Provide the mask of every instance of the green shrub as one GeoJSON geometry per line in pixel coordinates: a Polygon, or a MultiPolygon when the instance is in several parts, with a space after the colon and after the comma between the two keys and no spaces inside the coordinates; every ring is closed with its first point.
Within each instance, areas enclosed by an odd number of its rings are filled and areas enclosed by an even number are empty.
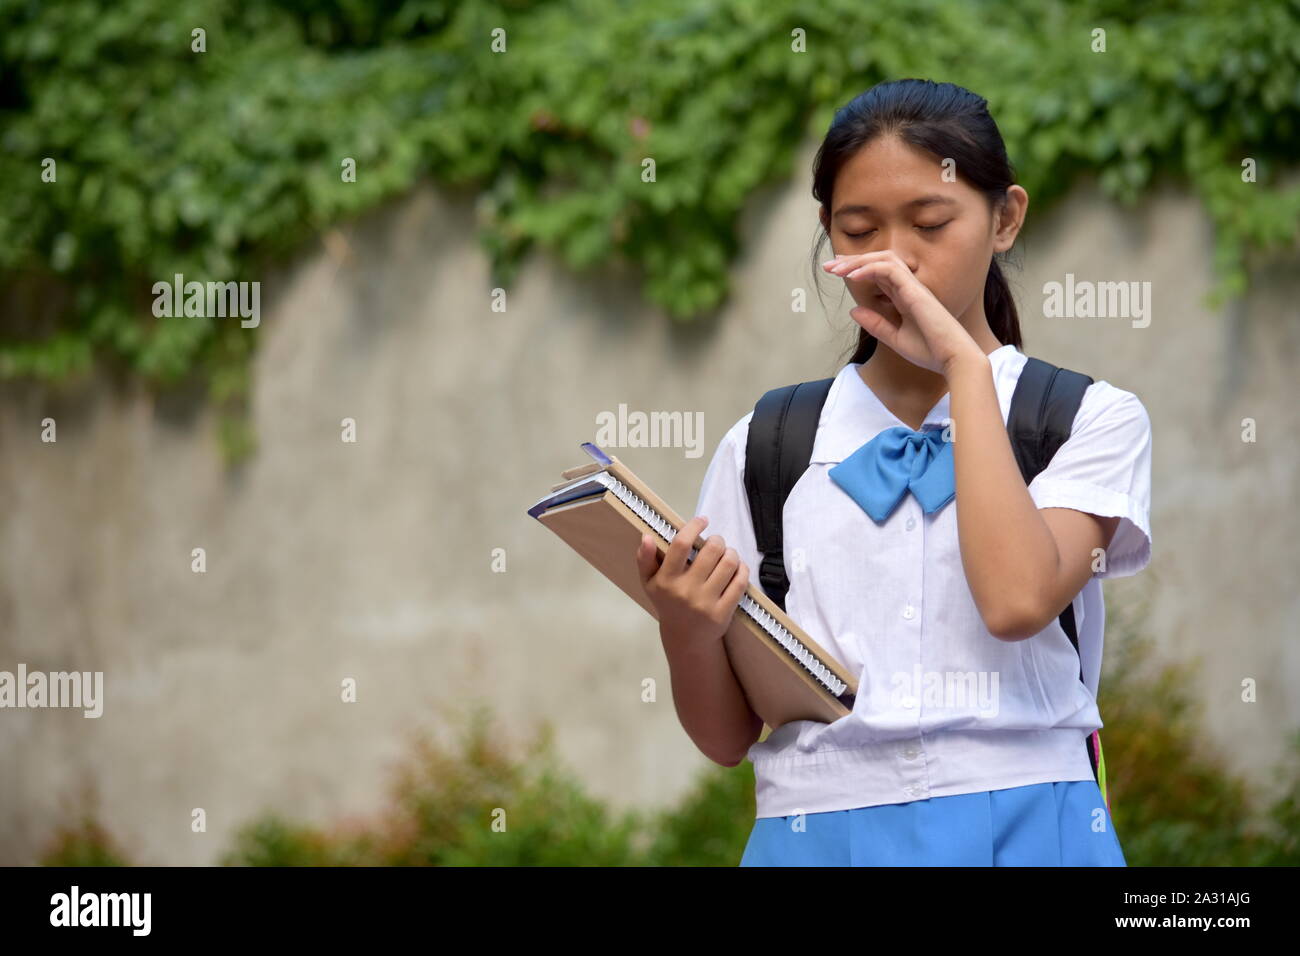
{"type": "Polygon", "coordinates": [[[367,829],[347,828],[329,833],[286,823],[273,814],[244,828],[224,863],[240,865],[486,865],[501,866],[626,865],[640,862],[633,843],[642,826],[635,812],[617,816],[583,793],[582,787],[555,765],[549,727],[544,726],[522,755],[513,755],[490,730],[487,712],[481,708],[473,712],[457,753],[422,735],[415,742],[412,756],[397,774],[390,807],[367,829]]]}
{"type": "Polygon", "coordinates": [[[122,851],[92,813],[82,815],[76,824],[60,828],[51,840],[50,845],[41,858],[41,865],[57,867],[109,867],[130,865],[122,851]]]}
{"type": "Polygon", "coordinates": [[[1154,664],[1151,642],[1138,638],[1128,614],[1107,621],[1106,673],[1100,685],[1099,705],[1105,726],[1101,732],[1112,815],[1129,866],[1214,866],[1298,865],[1300,858],[1296,823],[1300,794],[1300,772],[1295,758],[1300,757],[1300,733],[1291,738],[1287,758],[1278,769],[1282,784],[1281,792],[1263,816],[1255,810],[1245,782],[1225,771],[1222,756],[1213,751],[1202,727],[1202,709],[1190,693],[1196,667],[1190,661],[1154,664]]]}

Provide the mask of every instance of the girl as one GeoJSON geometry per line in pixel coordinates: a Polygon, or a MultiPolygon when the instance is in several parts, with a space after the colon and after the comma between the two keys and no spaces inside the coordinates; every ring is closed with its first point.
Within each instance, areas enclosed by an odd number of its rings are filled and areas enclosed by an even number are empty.
{"type": "Polygon", "coordinates": [[[743,479],[749,412],[726,432],[707,470],[696,511],[660,561],[647,535],[637,556],[642,581],[657,609],[680,722],[703,753],[728,767],[747,757],[755,764],[757,817],[740,865],[1127,865],[1088,759],[1084,738],[1102,725],[1095,699],[1104,621],[1100,579],[1135,574],[1149,562],[1150,423],[1136,396],[1101,380],[1088,386],[1068,440],[1027,488],[1019,471],[1005,425],[1012,394],[1025,362],[1016,308],[994,255],[1010,250],[1023,223],[1028,196],[1014,181],[1003,142],[982,98],[953,84],[908,79],[875,86],[839,110],[815,160],[813,192],[835,255],[822,268],[843,279],[857,305],[850,313],[861,329],[857,349],[836,376],[821,413],[810,463],[790,494],[783,513],[789,613],[814,640],[860,677],[854,711],[833,722],[791,721],[758,742],[762,727],[730,669],[721,640],[760,556],[743,479]],[[1056,617],[1072,603],[1081,647],[1077,654],[1056,617]],[[692,563],[685,557],[707,524],[712,529],[692,563]]]}

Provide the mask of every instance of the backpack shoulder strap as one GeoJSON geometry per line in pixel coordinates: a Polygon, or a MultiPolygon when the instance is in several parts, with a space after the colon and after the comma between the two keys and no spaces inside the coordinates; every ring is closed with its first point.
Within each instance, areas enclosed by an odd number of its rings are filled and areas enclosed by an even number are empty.
{"type": "Polygon", "coordinates": [[[1014,390],[1008,417],[1007,427],[1018,464],[1027,485],[1045,468],[1061,445],[1068,439],[1085,391],[1093,382],[1092,378],[1081,373],[1056,366],[1034,357],[1029,357],[1014,390]]]}
{"type": "Polygon", "coordinates": [[[783,538],[783,508],[791,489],[805,471],[810,460],[822,408],[834,377],[770,389],[756,403],[748,430],[744,479],[755,531],[757,550],[763,555],[758,575],[763,591],[784,610],[789,584],[784,563],[783,538]]]}

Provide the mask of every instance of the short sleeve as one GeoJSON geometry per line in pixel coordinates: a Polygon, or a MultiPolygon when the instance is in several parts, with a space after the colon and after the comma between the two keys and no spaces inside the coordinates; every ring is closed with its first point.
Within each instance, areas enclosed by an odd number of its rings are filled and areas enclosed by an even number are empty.
{"type": "Polygon", "coordinates": [[[758,551],[744,479],[745,455],[751,411],[730,428],[721,440],[706,471],[694,514],[708,516],[709,522],[700,536],[705,539],[717,534],[721,534],[726,545],[735,549],[749,570],[750,582],[761,589],[757,579],[761,555],[758,551]]]}
{"type": "Polygon", "coordinates": [[[1068,508],[1104,517],[1121,518],[1106,554],[1105,570],[1094,575],[1099,578],[1133,576],[1148,564],[1151,552],[1150,511],[1151,428],[1148,414],[1137,396],[1100,380],[1089,386],[1075,418],[1070,437],[1063,443],[1047,466],[1029,485],[1029,493],[1038,508],[1068,508]]]}

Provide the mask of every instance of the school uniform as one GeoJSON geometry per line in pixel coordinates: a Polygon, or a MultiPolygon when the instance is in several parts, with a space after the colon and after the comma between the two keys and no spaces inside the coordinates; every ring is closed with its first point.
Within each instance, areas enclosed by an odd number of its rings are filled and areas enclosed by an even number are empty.
{"type": "MultiPolygon", "coordinates": [[[[859,677],[854,712],[829,724],[805,720],[787,723],[748,750],[756,778],[757,819],[741,865],[1126,865],[1088,758],[1084,738],[1102,725],[1095,699],[1103,647],[1104,613],[1101,579],[1135,574],[1150,561],[1150,422],[1138,397],[1101,380],[1087,387],[1069,438],[1027,489],[1038,508],[1063,507],[1121,519],[1100,570],[1072,601],[1080,649],[1077,654],[1057,619],[1029,640],[1003,641],[988,632],[968,587],[957,539],[956,497],[928,513],[917,495],[906,493],[880,522],[831,473],[876,436],[904,425],[860,379],[860,364],[848,363],[837,374],[823,406],[808,467],[790,492],[783,514],[788,612],[810,637],[859,677]]],[[[725,433],[708,467],[695,512],[710,518],[704,537],[720,533],[746,564],[757,587],[760,559],[743,479],[750,411],[725,433]]],[[[1027,355],[1007,344],[988,354],[1004,422],[1027,355]]],[[[951,421],[946,394],[926,416],[921,430],[928,436],[951,421]]]]}

